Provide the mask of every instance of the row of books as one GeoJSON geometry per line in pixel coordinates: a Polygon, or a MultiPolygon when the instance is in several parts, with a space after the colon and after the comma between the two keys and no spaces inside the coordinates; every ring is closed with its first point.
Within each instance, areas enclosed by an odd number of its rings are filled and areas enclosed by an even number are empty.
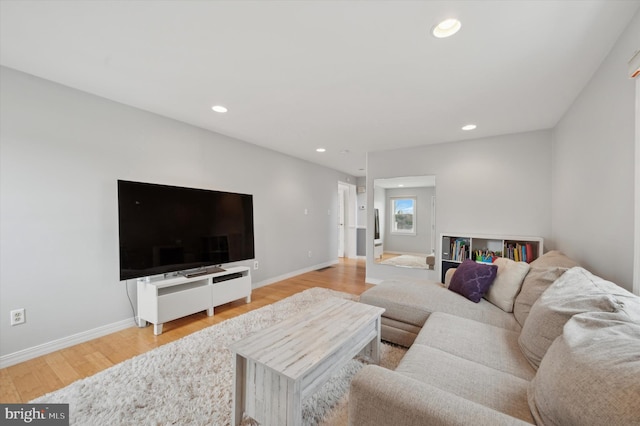
{"type": "Polygon", "coordinates": [[[464,239],[459,238],[451,242],[451,260],[458,261],[463,261],[469,258],[469,241],[464,239]]]}
{"type": "Polygon", "coordinates": [[[531,262],[536,259],[536,254],[533,245],[529,243],[522,244],[518,243],[506,243],[504,250],[504,256],[515,261],[531,262]]]}
{"type": "Polygon", "coordinates": [[[506,242],[505,243],[503,252],[497,251],[492,251],[484,248],[474,250],[470,254],[470,243],[468,239],[462,238],[447,238],[449,241],[449,252],[443,252],[443,259],[461,262],[467,259],[471,259],[478,262],[491,263],[498,257],[505,257],[515,261],[532,262],[537,256],[537,247],[530,243],[506,242]]]}

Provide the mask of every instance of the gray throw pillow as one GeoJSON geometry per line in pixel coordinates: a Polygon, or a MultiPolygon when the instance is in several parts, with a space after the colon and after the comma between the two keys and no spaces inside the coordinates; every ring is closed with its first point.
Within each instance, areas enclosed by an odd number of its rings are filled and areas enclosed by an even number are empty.
{"type": "Polygon", "coordinates": [[[547,352],[534,379],[528,389],[528,400],[531,412],[537,425],[606,425],[610,426],[639,425],[640,418],[640,302],[627,302],[616,312],[583,313],[573,316],[564,327],[563,334],[555,340],[547,352]]]}
{"type": "Polygon", "coordinates": [[[551,250],[530,263],[531,269],[529,273],[524,278],[521,289],[514,302],[513,313],[520,326],[523,326],[532,306],[546,289],[567,270],[579,264],[561,252],[556,250],[551,250]]]}
{"type": "Polygon", "coordinates": [[[562,328],[573,315],[585,312],[613,312],[620,308],[619,296],[629,293],[621,287],[597,277],[581,267],[576,267],[567,271],[544,292],[532,307],[528,317],[525,322],[518,340],[521,350],[532,366],[537,369],[548,348],[562,332],[562,328]]]}
{"type": "Polygon", "coordinates": [[[562,267],[531,267],[522,284],[520,292],[515,298],[513,310],[514,315],[520,326],[524,326],[527,318],[533,305],[547,288],[569,269],[562,267]]]}
{"type": "Polygon", "coordinates": [[[568,269],[579,265],[577,262],[570,258],[560,251],[556,250],[552,250],[545,253],[530,264],[532,268],[564,267],[568,269]]]}

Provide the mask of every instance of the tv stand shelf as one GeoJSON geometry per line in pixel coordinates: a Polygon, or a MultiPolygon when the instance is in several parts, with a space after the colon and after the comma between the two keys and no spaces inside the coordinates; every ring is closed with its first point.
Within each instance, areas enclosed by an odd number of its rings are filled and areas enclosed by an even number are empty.
{"type": "Polygon", "coordinates": [[[163,323],[198,312],[206,310],[208,316],[213,316],[215,307],[238,299],[245,298],[248,304],[251,300],[251,284],[250,269],[246,267],[233,267],[225,270],[212,272],[190,277],[180,276],[163,279],[147,281],[140,278],[137,283],[137,301],[139,322],[148,322],[154,324],[154,334],[159,336],[162,332],[163,323]]]}

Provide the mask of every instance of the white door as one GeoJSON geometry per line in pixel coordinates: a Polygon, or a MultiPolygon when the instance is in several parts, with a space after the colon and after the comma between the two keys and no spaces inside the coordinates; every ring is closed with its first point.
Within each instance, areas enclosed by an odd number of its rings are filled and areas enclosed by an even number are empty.
{"type": "Polygon", "coordinates": [[[338,190],[338,257],[345,257],[345,199],[346,195],[344,186],[339,185],[338,190]]]}

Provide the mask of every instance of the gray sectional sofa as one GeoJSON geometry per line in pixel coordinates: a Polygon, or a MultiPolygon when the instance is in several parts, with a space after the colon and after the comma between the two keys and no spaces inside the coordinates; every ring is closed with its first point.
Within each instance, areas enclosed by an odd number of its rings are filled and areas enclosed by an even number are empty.
{"type": "Polygon", "coordinates": [[[361,302],[386,308],[382,321],[382,339],[410,348],[394,372],[372,364],[363,368],[352,380],[349,405],[349,424],[354,426],[375,425],[477,425],[528,424],[551,425],[640,425],[640,298],[618,286],[595,276],[561,253],[554,251],[545,254],[529,265],[504,260],[498,264],[494,284],[477,304],[437,282],[402,278],[385,281],[361,294],[361,302]]]}

